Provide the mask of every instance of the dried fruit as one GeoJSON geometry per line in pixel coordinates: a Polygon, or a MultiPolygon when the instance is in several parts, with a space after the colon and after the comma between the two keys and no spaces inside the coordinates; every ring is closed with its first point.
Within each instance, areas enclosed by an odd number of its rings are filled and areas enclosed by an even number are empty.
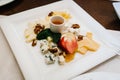
{"type": "Polygon", "coordinates": [[[77,29],[75,28],[80,28],[79,24],[74,24],[73,23],[72,28],[77,29]]]}

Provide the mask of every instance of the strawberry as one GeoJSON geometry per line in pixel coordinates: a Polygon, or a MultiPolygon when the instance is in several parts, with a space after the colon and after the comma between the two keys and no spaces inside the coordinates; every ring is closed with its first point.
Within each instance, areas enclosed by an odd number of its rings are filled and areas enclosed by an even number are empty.
{"type": "Polygon", "coordinates": [[[75,35],[72,33],[67,33],[63,34],[60,40],[60,46],[66,51],[71,54],[75,52],[75,51],[78,47],[77,41],[75,35]]]}
{"type": "Polygon", "coordinates": [[[59,44],[60,46],[60,48],[61,46],[64,50],[66,46],[64,37],[63,36],[60,40],[59,44]]]}

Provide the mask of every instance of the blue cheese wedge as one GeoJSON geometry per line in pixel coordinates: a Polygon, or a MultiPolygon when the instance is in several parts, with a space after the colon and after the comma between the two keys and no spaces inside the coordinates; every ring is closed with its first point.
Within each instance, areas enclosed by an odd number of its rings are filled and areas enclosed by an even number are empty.
{"type": "Polygon", "coordinates": [[[43,54],[47,54],[49,48],[49,44],[47,40],[45,38],[44,40],[40,40],[40,49],[43,54]]]}
{"type": "Polygon", "coordinates": [[[46,55],[45,53],[45,63],[47,64],[51,64],[55,63],[55,55],[50,52],[49,51],[46,55]]]}

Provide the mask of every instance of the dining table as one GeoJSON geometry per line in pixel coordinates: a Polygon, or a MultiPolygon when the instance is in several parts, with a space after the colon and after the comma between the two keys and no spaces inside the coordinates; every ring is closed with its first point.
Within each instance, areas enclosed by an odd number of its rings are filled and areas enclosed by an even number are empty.
{"type": "MultiPolygon", "coordinates": [[[[109,35],[111,35],[115,37],[115,38],[119,38],[120,41],[120,19],[118,17],[112,4],[116,1],[106,0],[73,0],[81,7],[90,15],[106,29],[106,31],[110,32],[109,35]],[[117,33],[117,34],[114,33],[118,32],[117,33]]],[[[16,59],[11,49],[9,44],[8,43],[6,38],[1,29],[0,27],[0,30],[0,64],[0,80],[25,80],[24,75],[22,73],[21,68],[20,68],[16,59]]],[[[5,5],[1,6],[0,7],[0,18],[2,18],[24,11],[38,7],[42,6],[55,2],[60,1],[58,0],[15,0],[5,5]]],[[[120,56],[118,55],[117,55],[113,57],[99,65],[91,69],[84,73],[95,72],[107,72],[120,73],[120,56]]]]}

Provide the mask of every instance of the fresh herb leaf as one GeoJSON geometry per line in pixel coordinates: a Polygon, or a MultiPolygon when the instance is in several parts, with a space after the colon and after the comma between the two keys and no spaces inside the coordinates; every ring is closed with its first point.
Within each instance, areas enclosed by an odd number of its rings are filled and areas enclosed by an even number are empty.
{"type": "Polygon", "coordinates": [[[47,37],[51,37],[53,40],[53,42],[58,43],[61,37],[61,33],[56,33],[52,32],[49,28],[47,29],[46,29],[37,34],[37,38],[38,40],[47,39],[47,37]]]}

